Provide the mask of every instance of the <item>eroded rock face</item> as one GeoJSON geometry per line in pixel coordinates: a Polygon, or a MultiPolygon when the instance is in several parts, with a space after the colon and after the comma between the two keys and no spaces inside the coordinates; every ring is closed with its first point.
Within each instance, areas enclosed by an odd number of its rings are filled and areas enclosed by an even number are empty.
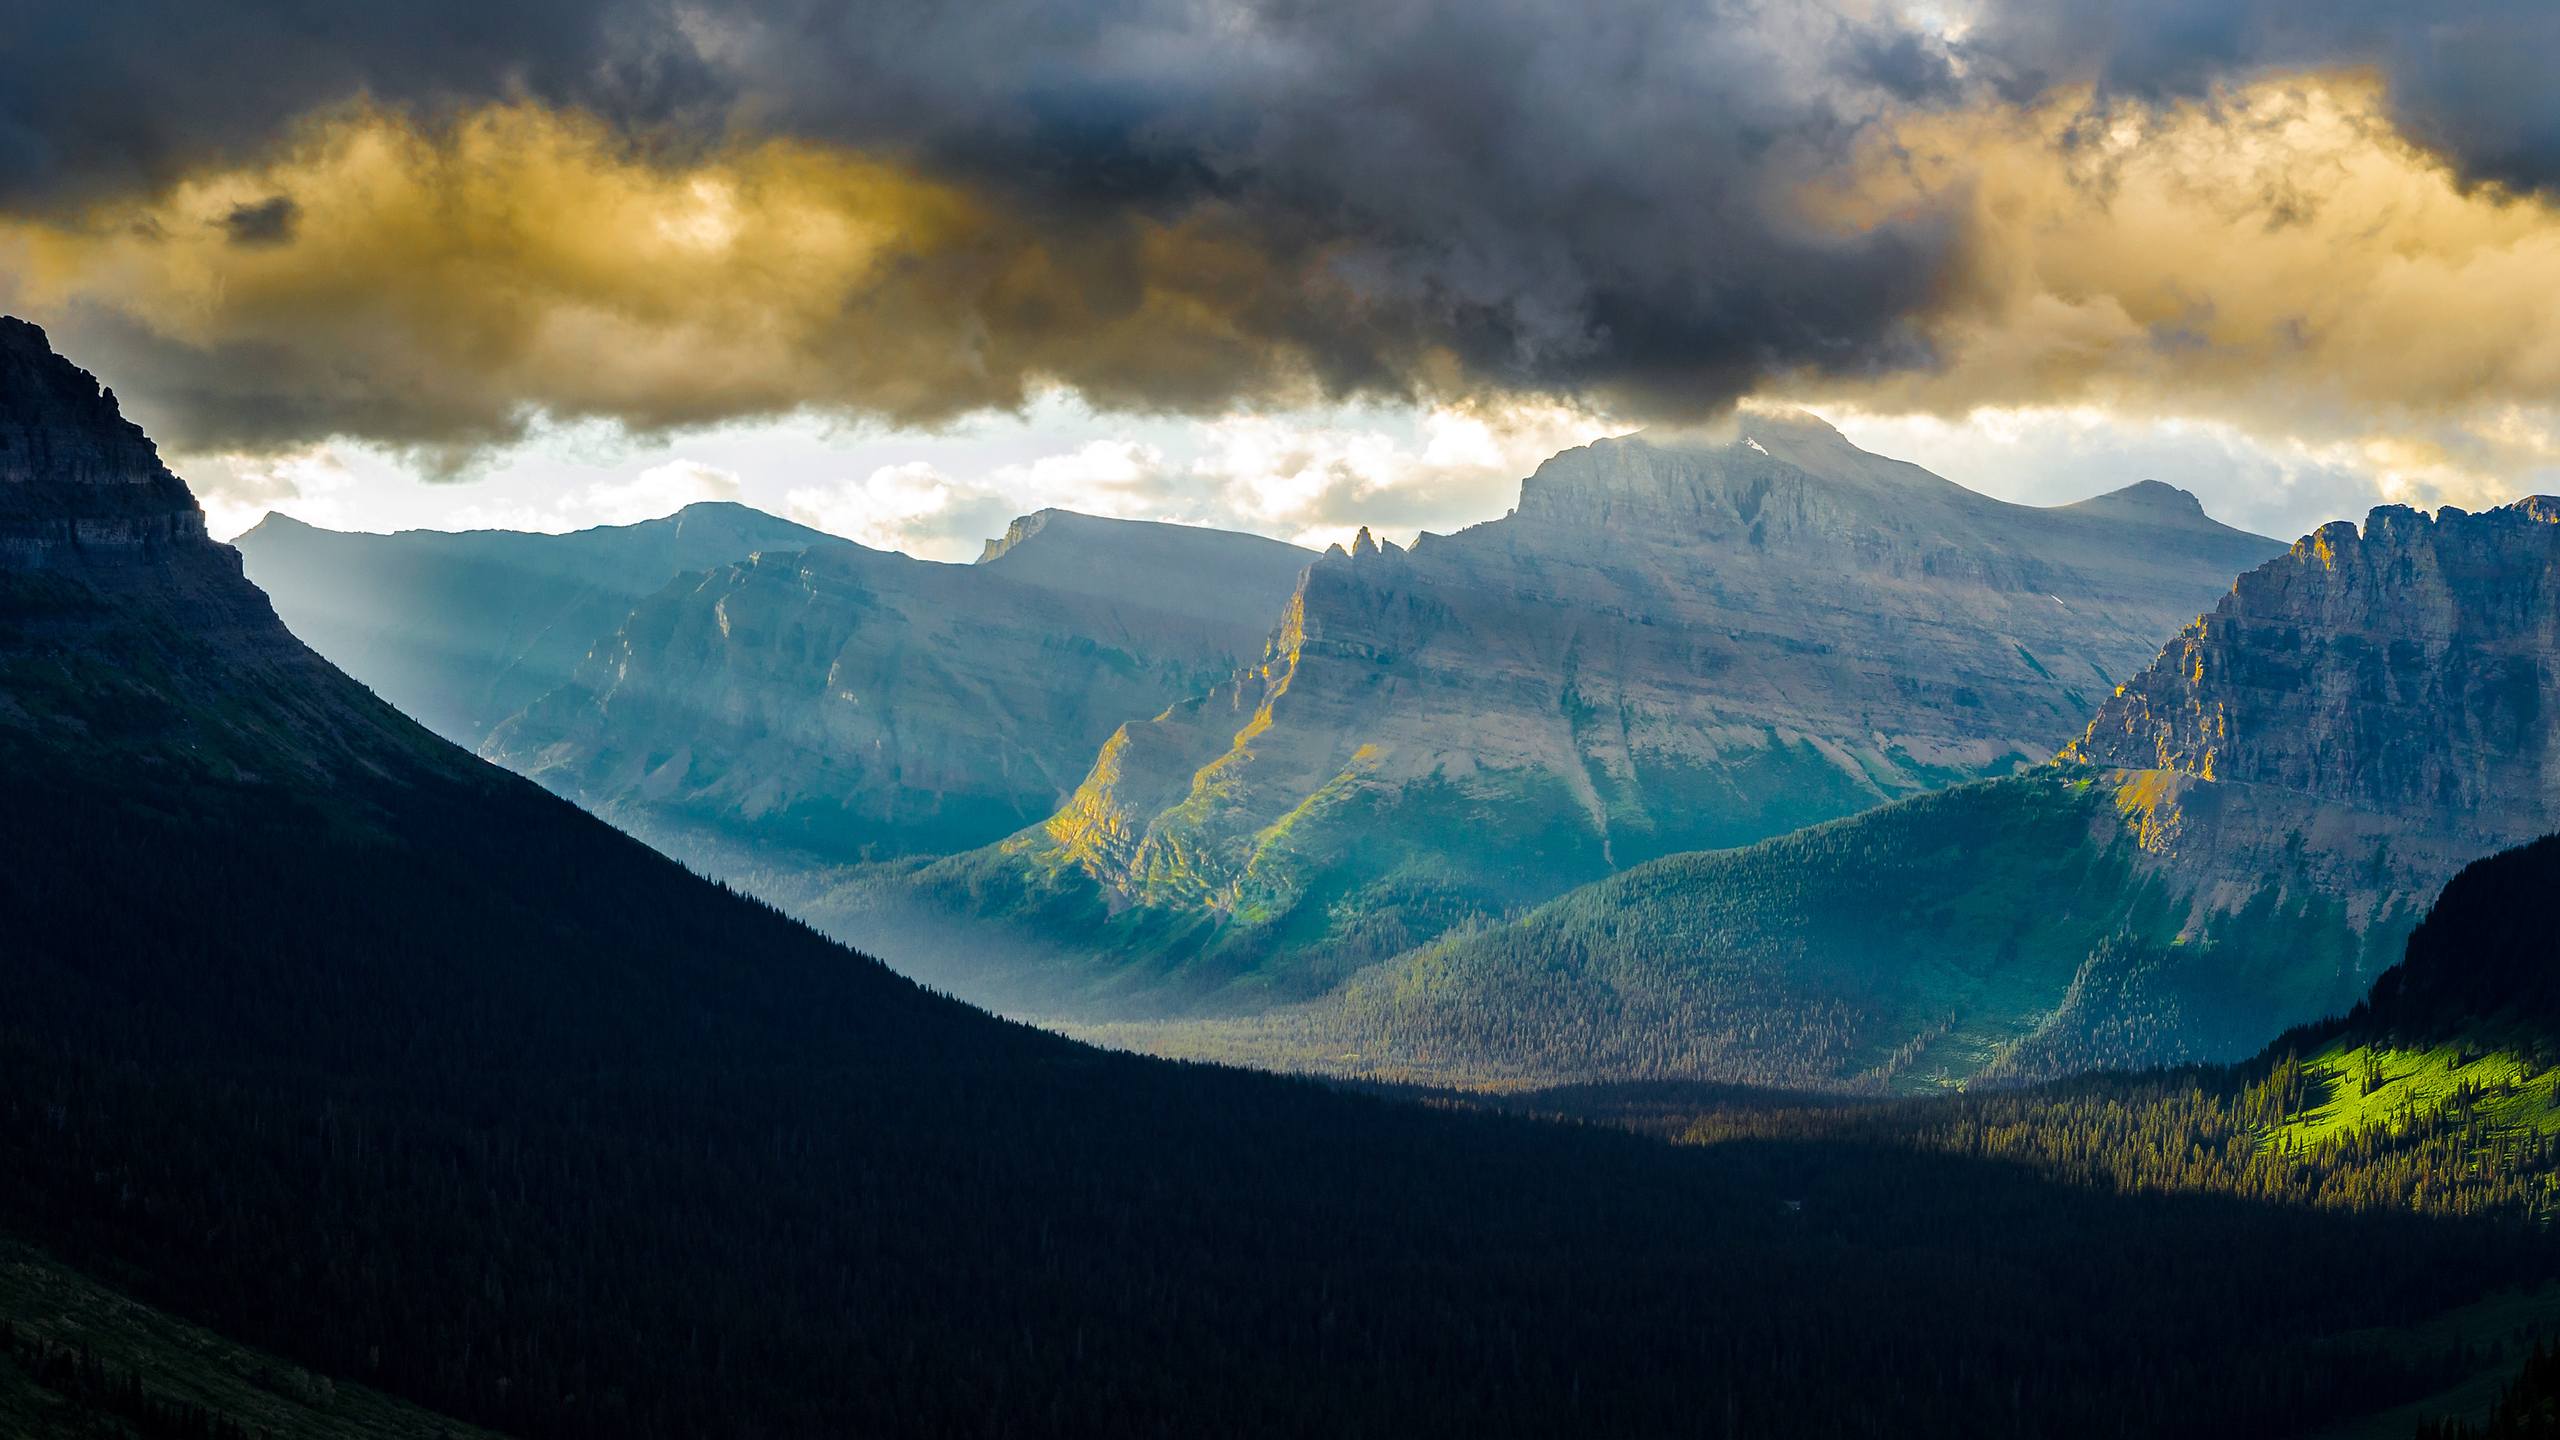
{"type": "Polygon", "coordinates": [[[145,433],[122,417],[112,392],[103,390],[93,376],[55,355],[40,327],[13,317],[0,317],[0,563],[23,568],[67,564],[111,564],[163,546],[210,546],[201,511],[184,484],[166,469],[145,433]]]}
{"type": "MultiPolygon", "coordinates": [[[[1039,831],[1011,843],[1000,863],[1052,888],[1068,868],[1100,887],[1110,908],[1188,912],[1275,937],[1232,958],[1240,968],[1266,967],[1279,949],[1327,949],[1330,967],[1369,948],[1402,946],[1473,914],[1497,913],[1662,853],[1746,843],[1947,783],[2040,763],[2083,728],[2101,700],[2241,571],[2281,547],[2212,522],[2184,493],[2149,483],[2076,506],[2037,510],[1984,498],[1910,465],[1866,454],[1811,417],[1753,417],[1731,443],[1698,448],[1613,439],[1562,454],[1527,479],[1513,515],[1404,550],[1366,535],[1310,567],[1262,662],[1209,694],[1116,736],[1073,799],[1039,831]]],[[[1163,959],[1179,966],[1200,942],[1192,930],[1163,959]]]]}
{"type": "Polygon", "coordinates": [[[2298,542],[2286,555],[2246,575],[2216,609],[2187,628],[2152,665],[2105,704],[2071,756],[2102,765],[2173,772],[2203,780],[2279,788],[2327,804],[2394,817],[2460,837],[2483,853],[2560,829],[2560,501],[2536,497],[2478,515],[2447,508],[2438,518],[2396,505],[2374,510],[2363,527],[2336,521],[2298,542]]]}

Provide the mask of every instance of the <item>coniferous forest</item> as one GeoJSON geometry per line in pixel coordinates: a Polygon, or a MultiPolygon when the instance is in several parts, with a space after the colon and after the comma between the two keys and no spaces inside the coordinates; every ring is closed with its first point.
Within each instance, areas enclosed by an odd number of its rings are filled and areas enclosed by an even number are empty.
{"type": "MultiPolygon", "coordinates": [[[[961,1012],[513,784],[464,798],[425,785],[386,794],[375,828],[216,786],[107,797],[59,793],[10,812],[6,872],[19,936],[5,1059],[12,1229],[220,1331],[495,1428],[530,1435],[1072,1432],[1101,1405],[1143,1431],[1495,1433],[1974,1433],[1975,1416],[2014,1414],[2021,1433],[2268,1433],[2417,1397],[2436,1387],[2447,1358],[2367,1352],[2323,1338],[2395,1325],[2552,1273],[2551,1247],[2492,1192],[2462,1215],[2309,1208],[2201,1162],[2110,1187],[2000,1146],[1780,1124],[1704,1149],[1334,1093],[1301,1082],[1109,1057],[961,1012]],[[533,896],[579,894],[573,924],[533,896]],[[218,931],[174,927],[199,910],[225,917],[218,931]]],[[[2227,1111],[2168,1097],[2031,1132],[2131,1167],[2220,1133],[2227,1111]]],[[[1932,1125],[2001,1132],[1996,1100],[1942,1111],[1932,1125]]]]}

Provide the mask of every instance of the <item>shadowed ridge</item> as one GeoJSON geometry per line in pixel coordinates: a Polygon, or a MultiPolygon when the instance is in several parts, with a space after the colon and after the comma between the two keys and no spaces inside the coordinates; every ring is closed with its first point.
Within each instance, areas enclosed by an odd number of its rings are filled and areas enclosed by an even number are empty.
{"type": "Polygon", "coordinates": [[[2528,1048],[2560,1055],[2560,928],[2555,927],[2554,906],[2560,903],[2560,836],[2551,836],[2473,863],[2450,880],[2430,913],[2411,935],[2404,958],[2376,980],[2369,999],[2350,1016],[2346,1029],[2418,1042],[2468,1035],[2522,1041],[2528,1048]]]}
{"type": "Polygon", "coordinates": [[[75,563],[113,563],[159,547],[208,545],[202,512],[185,486],[163,465],[148,436],[121,415],[115,397],[92,376],[53,353],[42,329],[15,317],[0,317],[0,564],[23,567],[75,563]]]}

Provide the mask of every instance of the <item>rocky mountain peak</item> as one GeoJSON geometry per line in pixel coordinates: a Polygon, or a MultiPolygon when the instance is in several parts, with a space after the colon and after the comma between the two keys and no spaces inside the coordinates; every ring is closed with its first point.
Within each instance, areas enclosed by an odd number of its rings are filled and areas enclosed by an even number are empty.
{"type": "Polygon", "coordinates": [[[270,510],[239,536],[236,542],[244,546],[256,540],[271,540],[279,537],[323,533],[321,528],[279,510],[270,510]]]}
{"type": "Polygon", "coordinates": [[[209,544],[201,511],[183,483],[162,464],[150,440],[120,413],[115,397],[89,374],[55,354],[41,328],[16,318],[0,317],[0,563],[18,567],[118,560],[169,544],[209,544]]]}
{"type": "Polygon", "coordinates": [[[2192,493],[2157,480],[2148,479],[2061,508],[2073,513],[2163,524],[2195,525],[2212,523],[2199,498],[2192,493]]]}
{"type": "Polygon", "coordinates": [[[1002,558],[1047,528],[1062,512],[1054,508],[1047,508],[1014,519],[1008,526],[1004,536],[984,540],[982,551],[975,564],[987,564],[1002,558]]]}
{"type": "Polygon", "coordinates": [[[1651,431],[1597,441],[1553,456],[1523,482],[1513,520],[1523,542],[1569,547],[1605,534],[1609,544],[1721,542],[1761,550],[1859,551],[1872,561],[1878,538],[1939,531],[1994,503],[1921,468],[1863,451],[1819,418],[1799,413],[1753,411],[1708,434],[1651,431]]]}
{"type": "Polygon", "coordinates": [[[2214,611],[2185,628],[2150,667],[2118,691],[2065,756],[2111,766],[2180,772],[2199,779],[2273,786],[2376,814],[2455,817],[2485,841],[2520,841],[2560,826],[2560,737],[2548,718],[2560,711],[2560,506],[2538,497],[2475,515],[2450,507],[2434,518],[2409,506],[2379,506],[2363,522],[2333,521],[2302,538],[2284,555],[2243,575],[2214,611]]]}

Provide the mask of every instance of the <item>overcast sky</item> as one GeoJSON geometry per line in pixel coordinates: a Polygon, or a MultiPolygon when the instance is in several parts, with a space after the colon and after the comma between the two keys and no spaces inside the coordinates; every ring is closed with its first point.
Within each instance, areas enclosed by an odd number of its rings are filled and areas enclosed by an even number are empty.
{"type": "Polygon", "coordinates": [[[1992,493],[2043,504],[2156,477],[2195,491],[2222,518],[2284,538],[2381,501],[2478,506],[2549,488],[2560,457],[2560,7],[2520,0],[2417,6],[2374,0],[1635,0],[1108,0],[960,5],[722,0],[459,0],[315,10],[294,0],[96,0],[13,17],[0,56],[0,302],[114,385],[232,532],[272,507],[335,526],[568,526],[638,518],[696,498],[737,498],[871,542],[963,559],[1012,515],[1045,505],[1215,523],[1320,543],[1365,522],[1395,536],[1499,515],[1538,458],[1592,436],[1712,416],[1745,399],[1810,406],[1860,442],[1992,493]]]}

